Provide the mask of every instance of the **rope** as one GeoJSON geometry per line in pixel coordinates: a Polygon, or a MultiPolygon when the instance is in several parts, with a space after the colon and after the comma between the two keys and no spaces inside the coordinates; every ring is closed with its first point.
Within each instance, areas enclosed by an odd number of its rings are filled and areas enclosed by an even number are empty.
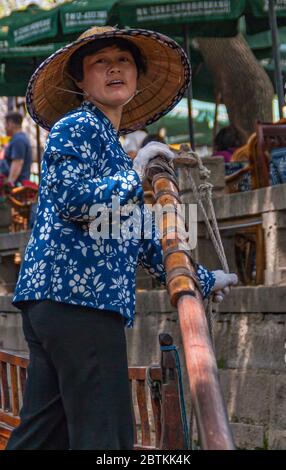
{"type": "Polygon", "coordinates": [[[160,346],[162,352],[163,351],[174,351],[175,353],[176,368],[177,370],[179,383],[180,405],[182,424],[183,422],[184,441],[185,449],[190,449],[190,442],[189,431],[187,421],[187,417],[185,405],[183,386],[181,367],[180,363],[180,359],[177,347],[175,345],[172,345],[168,346],[160,346]]]}
{"type": "Polygon", "coordinates": [[[227,261],[222,243],[212,201],[212,192],[213,184],[206,182],[201,184],[198,191],[196,184],[191,175],[190,176],[190,180],[191,188],[195,197],[196,201],[200,208],[206,225],[216,251],[223,268],[227,272],[229,272],[228,262],[227,261]],[[214,228],[212,228],[208,215],[202,201],[206,198],[207,205],[210,211],[210,217],[212,221],[214,228]]]}
{"type": "MultiPolygon", "coordinates": [[[[191,174],[190,175],[190,185],[196,201],[201,211],[203,218],[217,254],[224,271],[229,273],[229,268],[227,260],[221,238],[212,201],[212,195],[213,185],[206,181],[200,184],[198,189],[196,184],[191,174]],[[202,202],[206,200],[206,209],[202,202]]],[[[198,154],[191,150],[187,151],[196,161],[198,166],[200,179],[205,180],[209,178],[211,173],[209,169],[206,168],[198,154]]],[[[212,304],[211,299],[209,299],[206,310],[208,324],[214,350],[215,350],[214,337],[214,326],[215,316],[212,310],[212,304]]]]}
{"type": "Polygon", "coordinates": [[[227,260],[222,242],[218,226],[216,217],[212,200],[212,193],[213,185],[207,182],[203,183],[199,186],[199,192],[201,196],[201,199],[205,199],[208,208],[210,213],[210,217],[212,221],[213,225],[211,228],[213,234],[215,238],[215,247],[221,262],[224,271],[229,273],[229,268],[227,260]]]}

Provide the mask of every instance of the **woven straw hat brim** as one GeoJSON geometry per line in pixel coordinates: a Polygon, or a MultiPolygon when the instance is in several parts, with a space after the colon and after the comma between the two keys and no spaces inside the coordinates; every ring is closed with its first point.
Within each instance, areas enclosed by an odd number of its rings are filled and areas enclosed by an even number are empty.
{"type": "Polygon", "coordinates": [[[74,42],[64,47],[46,59],[37,69],[32,76],[28,85],[26,96],[27,109],[33,120],[46,130],[50,130],[52,126],[68,112],[80,106],[82,99],[77,94],[61,90],[59,88],[78,91],[73,81],[66,72],[66,66],[72,54],[80,47],[99,38],[107,38],[118,37],[125,38],[132,42],[141,50],[147,61],[147,74],[140,74],[137,85],[137,90],[143,90],[124,106],[120,127],[120,134],[126,134],[146,126],[157,120],[171,110],[181,99],[189,83],[191,74],[189,61],[183,49],[171,38],[153,31],[138,29],[130,29],[122,30],[109,27],[94,27],[85,32],[74,42]]]}

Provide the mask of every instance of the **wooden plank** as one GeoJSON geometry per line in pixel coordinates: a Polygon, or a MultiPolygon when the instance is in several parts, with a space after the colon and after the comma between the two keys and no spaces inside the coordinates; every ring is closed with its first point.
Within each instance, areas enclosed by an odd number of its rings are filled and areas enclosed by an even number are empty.
{"type": "Polygon", "coordinates": [[[24,368],[20,367],[19,371],[20,387],[22,397],[23,399],[24,393],[27,377],[27,372],[26,368],[24,368]]]}
{"type": "Polygon", "coordinates": [[[0,361],[0,375],[1,395],[1,406],[4,411],[8,411],[11,409],[9,393],[8,381],[7,368],[7,363],[6,363],[1,360],[0,361]]]}
{"type": "Polygon", "coordinates": [[[161,439],[161,430],[162,432],[161,425],[161,404],[160,400],[156,397],[153,398],[152,394],[151,397],[151,402],[154,420],[155,432],[155,437],[156,443],[155,441],[156,448],[160,449],[159,448],[161,439]]]}
{"type": "Polygon", "coordinates": [[[129,378],[130,380],[134,380],[138,379],[141,380],[145,380],[146,372],[146,367],[128,367],[128,372],[129,378]]]}
{"type": "Polygon", "coordinates": [[[20,420],[19,416],[13,416],[11,413],[7,412],[3,412],[1,409],[0,411],[0,421],[1,425],[3,423],[14,428],[18,426],[20,422],[20,420]]]}
{"type": "Polygon", "coordinates": [[[136,444],[138,443],[137,426],[136,420],[134,407],[133,388],[133,383],[131,379],[129,379],[129,384],[131,400],[132,415],[133,427],[134,439],[134,443],[136,444]]]}
{"type": "Polygon", "coordinates": [[[0,425],[0,451],[5,449],[9,438],[11,434],[12,430],[11,428],[8,428],[0,425]]]}
{"type": "Polygon", "coordinates": [[[153,446],[148,446],[136,445],[138,444],[134,445],[133,450],[137,451],[141,451],[143,450],[150,451],[157,450],[159,449],[153,446]]]}
{"type": "Polygon", "coordinates": [[[27,368],[29,363],[29,361],[27,357],[23,354],[22,356],[20,353],[16,355],[11,354],[3,350],[1,350],[0,353],[0,361],[2,361],[8,363],[12,365],[19,366],[25,368],[27,368]]]}
{"type": "Polygon", "coordinates": [[[18,384],[17,367],[14,365],[10,365],[10,369],[11,387],[11,392],[12,410],[13,416],[18,416],[19,414],[19,391],[18,384]]]}
{"type": "Polygon", "coordinates": [[[136,388],[137,402],[138,404],[141,424],[142,438],[142,446],[150,446],[151,442],[150,437],[150,429],[148,411],[147,405],[147,401],[145,385],[145,380],[136,380],[136,388]]]}
{"type": "MultiPolygon", "coordinates": [[[[137,366],[135,367],[128,367],[128,371],[129,379],[134,380],[145,380],[146,376],[147,367],[145,366],[137,366]]],[[[155,365],[150,367],[150,375],[153,380],[158,380],[160,381],[162,377],[161,374],[161,369],[159,365],[155,365]]]]}

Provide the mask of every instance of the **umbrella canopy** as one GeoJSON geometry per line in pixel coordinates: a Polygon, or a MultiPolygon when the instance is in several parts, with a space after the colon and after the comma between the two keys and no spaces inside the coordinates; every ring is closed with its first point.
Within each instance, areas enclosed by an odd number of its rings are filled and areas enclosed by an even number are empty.
{"type": "Polygon", "coordinates": [[[3,26],[9,26],[13,24],[20,23],[24,21],[29,21],[34,19],[37,15],[42,13],[44,10],[39,7],[39,6],[35,4],[31,4],[25,8],[17,9],[12,11],[11,14],[0,18],[0,28],[3,26]]]}
{"type": "MultiPolygon", "coordinates": [[[[245,18],[247,34],[254,34],[258,32],[269,30],[268,7],[268,2],[264,0],[183,0],[179,1],[173,0],[119,0],[112,9],[109,18],[110,24],[117,23],[121,26],[128,26],[155,29],[159,31],[175,35],[180,33],[182,29],[182,25],[189,25],[189,33],[191,37],[227,37],[236,35],[239,30],[239,20],[243,15],[245,18]]],[[[278,26],[286,25],[286,0],[278,0],[276,8],[278,22],[278,26]]]]}
{"type": "MultiPolygon", "coordinates": [[[[269,0],[247,0],[246,3],[245,13],[246,23],[246,30],[247,34],[255,34],[259,32],[264,31],[269,29],[269,0]]],[[[286,25],[286,0],[276,0],[275,9],[276,10],[277,22],[278,27],[286,25]]]]}
{"type": "MultiPolygon", "coordinates": [[[[268,9],[268,0],[262,0],[118,0],[74,0],[57,6],[48,10],[41,9],[36,5],[31,5],[24,10],[14,11],[10,16],[9,41],[10,45],[25,45],[42,42],[59,42],[73,40],[76,36],[89,27],[96,25],[102,26],[106,24],[147,28],[156,30],[172,35],[181,34],[182,25],[190,25],[189,34],[193,37],[227,37],[236,35],[239,30],[239,18],[245,17],[247,35],[269,30],[268,9]]],[[[286,0],[277,0],[276,8],[278,27],[286,25],[286,0]]],[[[0,28],[2,23],[0,18],[0,28]]]]}
{"type": "Polygon", "coordinates": [[[61,42],[64,41],[69,42],[73,40],[82,32],[92,26],[102,26],[106,24],[109,11],[115,2],[115,0],[82,0],[76,0],[56,6],[57,7],[44,11],[41,15],[33,19],[24,19],[21,25],[17,24],[13,25],[9,29],[9,43],[12,45],[26,45],[36,43],[61,42]]]}
{"type": "MultiPolygon", "coordinates": [[[[166,128],[167,138],[167,144],[189,142],[188,123],[188,112],[187,99],[183,98],[176,106],[173,110],[153,124],[148,127],[148,133],[157,133],[162,128],[166,128]]],[[[193,100],[192,113],[194,124],[194,135],[197,145],[212,145],[213,135],[213,131],[215,116],[215,104],[196,100],[193,100]]],[[[224,105],[219,105],[218,110],[218,123],[220,127],[227,125],[229,123],[226,109],[224,105]]]]}
{"type": "Polygon", "coordinates": [[[237,34],[237,22],[239,18],[243,13],[245,6],[245,0],[225,0],[219,1],[183,0],[179,1],[171,0],[119,0],[115,5],[111,11],[109,19],[110,24],[117,23],[121,26],[127,26],[146,28],[152,29],[175,35],[181,33],[182,29],[182,25],[190,25],[189,33],[193,37],[210,36],[232,36],[237,34]]]}
{"type": "Polygon", "coordinates": [[[28,82],[31,76],[40,63],[47,57],[64,45],[64,43],[32,46],[12,47],[8,47],[4,41],[2,44],[0,40],[0,96],[23,96],[25,95],[28,82]]]}
{"type": "Polygon", "coordinates": [[[40,6],[32,4],[25,8],[12,11],[10,15],[0,18],[0,44],[3,45],[3,44],[7,45],[8,39],[8,33],[10,28],[15,27],[26,21],[32,21],[45,10],[38,7],[40,6]]]}

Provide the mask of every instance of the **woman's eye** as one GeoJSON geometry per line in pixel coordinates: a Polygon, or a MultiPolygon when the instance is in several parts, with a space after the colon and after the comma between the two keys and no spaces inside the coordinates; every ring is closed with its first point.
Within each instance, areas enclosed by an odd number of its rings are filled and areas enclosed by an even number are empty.
{"type": "Polygon", "coordinates": [[[104,63],[105,61],[105,59],[99,59],[95,62],[98,63],[104,63]]]}
{"type": "Polygon", "coordinates": [[[124,61],[129,61],[129,58],[127,57],[123,57],[119,60],[126,62],[124,61]]]}

